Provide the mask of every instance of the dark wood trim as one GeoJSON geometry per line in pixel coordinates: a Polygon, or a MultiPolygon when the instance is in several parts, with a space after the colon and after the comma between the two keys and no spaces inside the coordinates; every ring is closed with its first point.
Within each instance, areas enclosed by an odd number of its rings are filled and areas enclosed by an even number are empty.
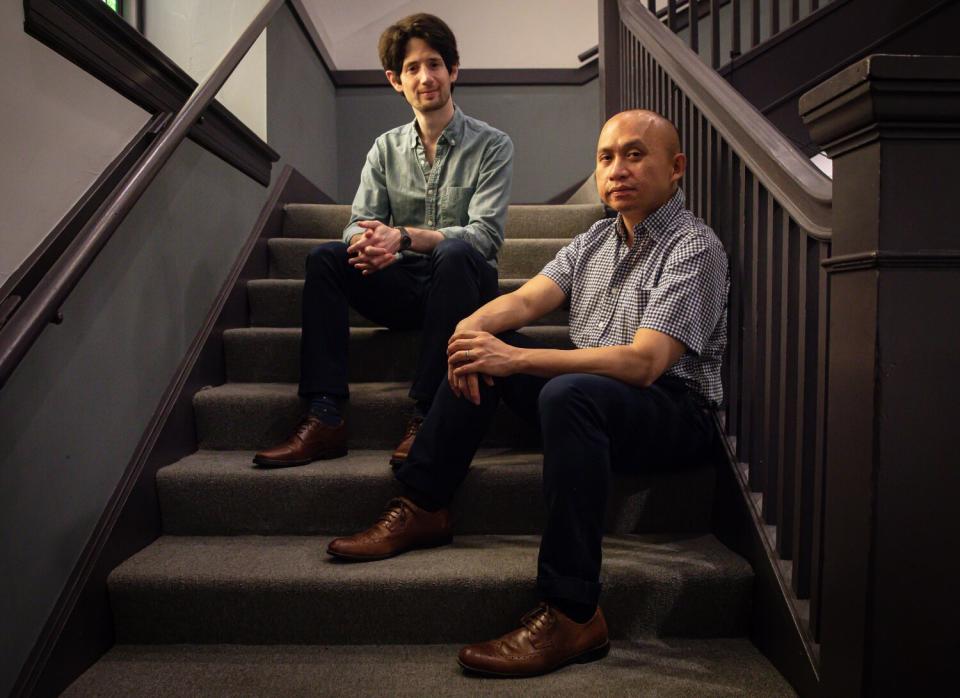
{"type": "Polygon", "coordinates": [[[118,564],[157,538],[162,530],[154,476],[158,469],[197,450],[192,404],[193,394],[204,386],[224,381],[222,330],[247,325],[246,279],[264,275],[267,266],[266,239],[281,232],[284,205],[290,201],[328,203],[333,201],[289,165],[283,168],[252,230],[211,308],[167,387],[97,525],[14,685],[12,696],[57,696],[113,644],[113,627],[106,586],[107,576],[118,564]]]}
{"type": "Polygon", "coordinates": [[[751,492],[747,475],[739,466],[718,414],[714,419],[718,445],[717,451],[718,473],[714,517],[714,532],[721,541],[750,562],[755,574],[751,631],[751,639],[802,696],[819,695],[818,655],[819,649],[804,630],[803,602],[798,603],[790,591],[789,570],[776,552],[776,546],[768,532],[771,528],[764,522],[760,495],[751,492]]]}
{"type": "MultiPolygon", "coordinates": [[[[170,114],[158,114],[150,119],[123,150],[108,166],[39,245],[0,288],[0,304],[11,297],[26,298],[101,205],[118,185],[120,181],[149,147],[169,118],[170,114]]],[[[0,328],[16,305],[5,306],[8,312],[0,316],[0,328]]]]}
{"type": "MultiPolygon", "coordinates": [[[[456,84],[458,86],[553,85],[566,85],[577,86],[585,84],[598,77],[598,60],[593,60],[577,68],[551,69],[461,69],[456,84]]],[[[382,70],[337,70],[332,73],[335,86],[341,88],[384,87],[388,84],[382,70]]]]}
{"type": "Polygon", "coordinates": [[[941,268],[960,268],[960,250],[934,250],[918,252],[902,252],[886,250],[877,250],[865,252],[835,256],[825,259],[821,265],[831,273],[837,273],[884,268],[903,268],[918,269],[941,268]]]}
{"type": "MultiPolygon", "coordinates": [[[[98,0],[24,0],[25,31],[152,114],[177,113],[198,85],[191,77],[124,20],[98,0]]],[[[269,185],[271,164],[279,159],[279,155],[221,104],[214,101],[190,132],[189,138],[265,186],[269,185]]]]}

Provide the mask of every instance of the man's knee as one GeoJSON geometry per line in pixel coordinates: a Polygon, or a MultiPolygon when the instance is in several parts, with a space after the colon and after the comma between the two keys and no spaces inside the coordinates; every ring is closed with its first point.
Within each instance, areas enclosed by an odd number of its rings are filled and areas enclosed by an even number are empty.
{"type": "Polygon", "coordinates": [[[306,271],[307,275],[327,273],[330,269],[347,265],[348,256],[346,244],[341,241],[332,241],[322,244],[310,251],[306,259],[306,271]]]}
{"type": "Polygon", "coordinates": [[[542,418],[551,418],[586,412],[596,408],[594,396],[598,390],[603,390],[604,377],[589,374],[563,374],[548,381],[540,392],[538,404],[540,413],[542,418]]]}
{"type": "Polygon", "coordinates": [[[475,264],[478,260],[479,254],[470,244],[462,240],[454,238],[444,238],[433,250],[431,254],[431,262],[435,273],[448,269],[460,270],[475,264]]]}

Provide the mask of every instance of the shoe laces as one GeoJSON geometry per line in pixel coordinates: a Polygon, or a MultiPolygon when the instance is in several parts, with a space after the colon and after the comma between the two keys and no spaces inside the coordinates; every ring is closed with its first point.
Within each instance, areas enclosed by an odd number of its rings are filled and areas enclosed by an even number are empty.
{"type": "Polygon", "coordinates": [[[303,440],[307,433],[311,428],[314,422],[321,420],[313,415],[309,415],[301,421],[296,430],[295,434],[303,440]]]}
{"type": "Polygon", "coordinates": [[[419,429],[423,422],[423,418],[419,417],[412,417],[408,423],[403,438],[404,439],[414,436],[418,433],[419,429]]]}
{"type": "Polygon", "coordinates": [[[541,631],[546,629],[553,625],[555,621],[554,615],[552,610],[547,603],[541,601],[541,604],[531,611],[522,617],[521,622],[530,632],[533,637],[537,636],[541,631]]]}
{"type": "Polygon", "coordinates": [[[406,515],[406,504],[401,499],[393,499],[388,504],[386,508],[378,520],[377,525],[381,524],[390,530],[393,530],[395,524],[402,521],[406,515]]]}

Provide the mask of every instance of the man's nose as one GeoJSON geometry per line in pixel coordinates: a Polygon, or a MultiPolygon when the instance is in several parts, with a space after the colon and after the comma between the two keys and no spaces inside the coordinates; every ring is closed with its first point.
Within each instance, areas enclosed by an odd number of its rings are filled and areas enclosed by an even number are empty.
{"type": "Polygon", "coordinates": [[[608,177],[613,180],[623,179],[628,173],[623,159],[615,156],[608,171],[608,177]]]}

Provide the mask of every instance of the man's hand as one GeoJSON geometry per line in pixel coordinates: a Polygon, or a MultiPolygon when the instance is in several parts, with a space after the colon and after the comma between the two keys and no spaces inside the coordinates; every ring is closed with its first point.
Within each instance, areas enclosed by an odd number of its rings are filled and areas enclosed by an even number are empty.
{"type": "Polygon", "coordinates": [[[459,397],[465,397],[478,406],[480,402],[479,381],[480,377],[489,385],[493,385],[493,376],[507,376],[519,371],[519,360],[522,350],[505,343],[489,333],[481,331],[464,329],[459,325],[457,330],[448,342],[448,379],[454,393],[459,397]]]}
{"type": "Polygon", "coordinates": [[[360,270],[365,276],[385,268],[397,260],[397,253],[399,249],[401,236],[399,231],[378,221],[360,221],[356,224],[365,229],[363,233],[354,236],[347,250],[350,255],[349,263],[360,270]]]}

